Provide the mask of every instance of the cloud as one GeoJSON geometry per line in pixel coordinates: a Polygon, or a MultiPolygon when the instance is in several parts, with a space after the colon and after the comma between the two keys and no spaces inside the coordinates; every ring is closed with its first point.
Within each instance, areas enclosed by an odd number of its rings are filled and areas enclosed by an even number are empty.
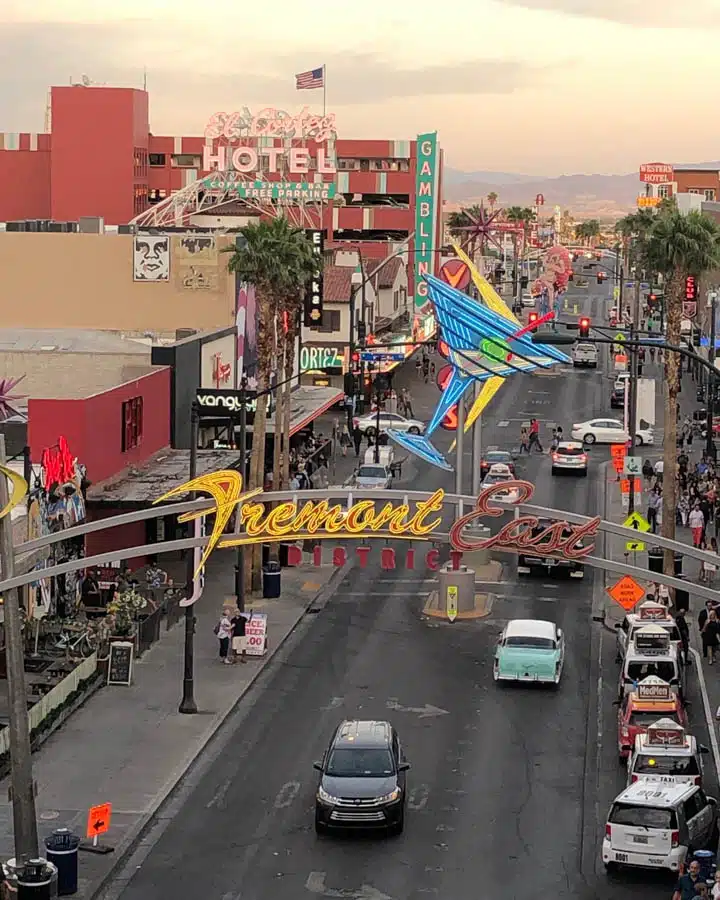
{"type": "Polygon", "coordinates": [[[678,4],[676,0],[497,0],[503,5],[535,10],[561,13],[571,16],[598,19],[626,25],[654,28],[679,28],[716,27],[720,26],[720,12],[714,0],[696,0],[684,5],[678,4]]]}
{"type": "Polygon", "coordinates": [[[380,54],[337,49],[330,53],[320,47],[296,53],[285,45],[267,44],[261,39],[238,41],[234,28],[219,33],[214,24],[207,36],[188,25],[151,20],[106,24],[34,23],[9,23],[0,27],[0,53],[9,88],[0,94],[0,121],[7,130],[37,130],[43,116],[47,87],[87,75],[94,83],[121,86],[142,86],[143,66],[147,66],[152,112],[171,125],[220,109],[248,105],[298,105],[298,101],[315,104],[320,92],[296,94],[293,75],[323,61],[327,64],[329,102],[333,108],[374,103],[401,98],[449,95],[507,95],[537,83],[553,69],[522,61],[483,59],[431,65],[416,69],[397,66],[380,54]]]}

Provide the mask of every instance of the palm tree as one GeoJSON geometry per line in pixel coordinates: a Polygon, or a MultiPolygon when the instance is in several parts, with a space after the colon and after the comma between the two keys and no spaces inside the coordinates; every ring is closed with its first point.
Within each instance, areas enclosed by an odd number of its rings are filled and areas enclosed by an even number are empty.
{"type": "MultiPolygon", "coordinates": [[[[278,353],[285,354],[287,342],[283,327],[283,311],[290,302],[299,304],[307,285],[308,278],[318,270],[321,264],[304,232],[292,226],[283,216],[245,226],[239,231],[245,239],[245,246],[227,248],[232,255],[228,263],[229,272],[238,274],[241,280],[255,285],[257,300],[257,369],[258,397],[254,421],[249,482],[249,488],[263,487],[265,471],[266,424],[268,395],[273,371],[278,372],[278,382],[284,369],[276,364],[278,353]]],[[[261,554],[260,545],[253,548],[252,587],[259,587],[261,554]]],[[[281,409],[276,414],[281,425],[290,418],[281,409]]],[[[282,430],[277,430],[275,436],[276,446],[281,442],[282,430]]],[[[276,398],[277,407],[283,406],[279,389],[276,398]]],[[[279,481],[279,470],[274,477],[279,481]]]]}
{"type": "Polygon", "coordinates": [[[491,191],[487,196],[488,203],[492,212],[494,209],[498,199],[498,195],[495,191],[491,191]]]}
{"type": "MultiPolygon", "coordinates": [[[[523,228],[524,248],[527,248],[529,244],[529,234],[532,223],[536,220],[536,212],[530,207],[511,206],[505,210],[505,217],[507,221],[512,223],[521,224],[523,228]]],[[[521,265],[521,261],[518,257],[518,237],[514,234],[513,239],[517,276],[520,277],[521,265]]],[[[517,283],[515,286],[515,293],[517,293],[517,283]]]]}
{"type": "MultiPolygon", "coordinates": [[[[646,254],[651,270],[662,273],[665,278],[666,328],[666,342],[677,347],[681,342],[681,325],[685,280],[688,275],[699,277],[705,271],[720,267],[720,231],[714,221],[696,210],[684,215],[672,208],[656,217],[648,236],[646,254]]],[[[677,440],[677,420],[679,384],[679,354],[666,351],[665,356],[664,464],[662,537],[675,539],[677,440]]],[[[664,553],[664,572],[670,576],[674,573],[673,552],[666,549],[664,553]]]]}

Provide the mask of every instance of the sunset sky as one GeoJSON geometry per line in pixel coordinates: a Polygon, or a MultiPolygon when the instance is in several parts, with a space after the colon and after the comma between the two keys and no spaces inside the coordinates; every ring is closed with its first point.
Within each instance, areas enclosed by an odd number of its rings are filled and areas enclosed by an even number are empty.
{"type": "Polygon", "coordinates": [[[48,86],[87,76],[97,84],[140,87],[147,66],[152,131],[157,134],[199,134],[213,111],[276,106],[295,112],[305,103],[320,111],[323,92],[295,92],[294,73],[327,64],[328,110],[336,113],[340,137],[408,139],[423,131],[438,130],[448,165],[465,170],[494,170],[549,175],[585,172],[628,173],[647,161],[687,163],[720,159],[720,117],[715,114],[716,91],[720,78],[720,0],[513,0],[456,0],[454,5],[427,0],[390,4],[385,0],[313,4],[284,0],[250,4],[229,0],[4,0],[0,5],[0,53],[4,75],[0,95],[0,132],[42,131],[48,86]]]}

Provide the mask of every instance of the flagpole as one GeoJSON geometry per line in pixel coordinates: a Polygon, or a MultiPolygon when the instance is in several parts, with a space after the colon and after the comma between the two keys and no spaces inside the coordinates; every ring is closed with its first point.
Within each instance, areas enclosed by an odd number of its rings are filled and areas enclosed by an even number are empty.
{"type": "Polygon", "coordinates": [[[323,68],[323,117],[327,116],[326,115],[326,87],[327,83],[326,72],[326,66],[324,63],[323,68]]]}

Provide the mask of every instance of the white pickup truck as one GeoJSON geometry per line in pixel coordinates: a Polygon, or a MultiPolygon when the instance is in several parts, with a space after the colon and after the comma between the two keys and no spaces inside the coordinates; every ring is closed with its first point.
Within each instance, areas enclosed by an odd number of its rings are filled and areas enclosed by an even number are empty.
{"type": "Polygon", "coordinates": [[[598,355],[597,348],[592,344],[579,341],[572,346],[571,356],[574,367],[584,367],[597,368],[598,364],[598,355]]]}

